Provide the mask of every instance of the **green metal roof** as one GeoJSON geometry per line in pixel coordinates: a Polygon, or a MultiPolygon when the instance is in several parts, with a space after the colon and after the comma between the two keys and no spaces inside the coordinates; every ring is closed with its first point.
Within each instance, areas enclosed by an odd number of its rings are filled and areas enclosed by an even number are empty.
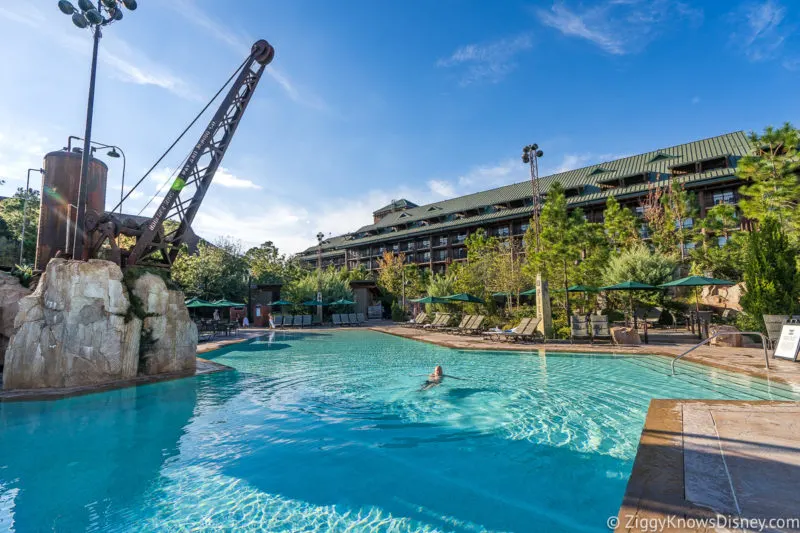
{"type": "MultiPolygon", "coordinates": [[[[638,195],[651,187],[653,183],[642,183],[611,189],[601,189],[598,184],[612,179],[628,177],[648,173],[668,176],[672,167],[725,156],[737,158],[748,154],[752,150],[744,132],[740,131],[719,136],[661,149],[539,178],[541,193],[546,194],[552,184],[558,182],[566,189],[581,187],[583,193],[568,198],[568,205],[577,206],[603,201],[609,196],[621,197],[638,195]]],[[[532,192],[530,180],[476,193],[390,213],[374,224],[364,226],[346,236],[334,237],[323,242],[323,250],[328,251],[392,239],[407,237],[436,230],[471,226],[488,221],[498,221],[508,218],[516,218],[531,211],[531,206],[504,209],[472,216],[387,232],[389,228],[408,225],[433,218],[472,211],[516,201],[530,199],[532,192]],[[376,234],[359,238],[355,235],[368,232],[376,234]]],[[[716,181],[734,176],[735,168],[721,168],[705,172],[671,177],[677,183],[716,181]]],[[[299,255],[316,253],[315,246],[309,248],[299,255]]],[[[391,208],[391,204],[378,211],[391,208]]]]}

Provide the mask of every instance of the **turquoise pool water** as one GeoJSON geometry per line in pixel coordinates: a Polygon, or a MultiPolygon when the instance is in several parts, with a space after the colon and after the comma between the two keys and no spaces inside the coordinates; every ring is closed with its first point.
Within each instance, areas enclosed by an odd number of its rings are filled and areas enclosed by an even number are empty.
{"type": "Polygon", "coordinates": [[[239,370],[52,402],[0,404],[0,531],[429,531],[606,531],[606,518],[618,512],[650,398],[795,398],[783,387],[682,363],[678,378],[667,377],[669,359],[658,357],[629,357],[457,351],[371,332],[345,331],[332,333],[282,334],[217,351],[212,358],[239,370]],[[442,364],[447,374],[462,377],[421,393],[419,387],[435,364],[442,364]]]}

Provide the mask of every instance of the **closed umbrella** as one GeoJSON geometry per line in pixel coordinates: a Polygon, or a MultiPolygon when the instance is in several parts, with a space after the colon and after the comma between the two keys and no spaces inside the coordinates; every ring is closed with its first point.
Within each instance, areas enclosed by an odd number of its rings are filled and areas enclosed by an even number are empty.
{"type": "Polygon", "coordinates": [[[698,287],[705,286],[731,286],[736,284],[731,281],[708,277],[702,276],[689,276],[660,285],[661,288],[678,287],[694,287],[696,299],[696,311],[699,312],[699,302],[698,287]]]}
{"type": "Polygon", "coordinates": [[[446,300],[459,302],[476,303],[485,304],[484,300],[470,294],[466,293],[457,294],[444,297],[446,300]]]}

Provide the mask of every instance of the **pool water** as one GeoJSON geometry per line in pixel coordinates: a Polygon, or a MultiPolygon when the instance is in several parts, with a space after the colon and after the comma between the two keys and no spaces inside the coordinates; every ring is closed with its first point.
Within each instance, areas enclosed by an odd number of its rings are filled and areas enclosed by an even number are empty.
{"type": "Polygon", "coordinates": [[[678,377],[669,377],[669,358],[459,351],[372,332],[339,331],[331,333],[282,333],[213,352],[209,357],[238,370],[56,401],[0,404],[0,531],[426,531],[606,531],[606,518],[618,512],[650,398],[798,399],[788,388],[681,362],[678,377]],[[427,391],[418,390],[435,364],[443,364],[445,373],[457,377],[427,391]]]}

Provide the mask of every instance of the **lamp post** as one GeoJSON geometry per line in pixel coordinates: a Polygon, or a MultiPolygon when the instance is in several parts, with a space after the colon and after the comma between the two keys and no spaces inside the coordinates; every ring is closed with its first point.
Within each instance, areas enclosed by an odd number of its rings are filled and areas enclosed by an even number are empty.
{"type": "Polygon", "coordinates": [[[28,202],[30,194],[30,180],[31,172],[39,172],[40,174],[44,174],[44,170],[40,168],[29,168],[27,172],[26,186],[25,190],[23,208],[23,215],[20,242],[19,262],[20,268],[23,264],[24,258],[24,246],[25,232],[27,224],[27,218],[28,202]]]}
{"type": "MultiPolygon", "coordinates": [[[[322,267],[322,242],[324,238],[324,234],[322,232],[318,232],[316,236],[318,243],[317,287],[317,301],[321,303],[322,299],[322,285],[321,281],[322,267]]],[[[318,304],[317,309],[317,313],[320,324],[322,323],[322,306],[318,304]]]]}
{"type": "Polygon", "coordinates": [[[86,206],[86,189],[89,166],[91,159],[91,138],[99,41],[102,36],[102,28],[123,18],[122,6],[131,11],[135,10],[137,6],[137,0],[100,0],[96,6],[91,0],[78,0],[78,9],[69,0],[58,0],[58,6],[62,13],[71,16],[73,24],[80,29],[89,28],[93,33],[93,45],[84,139],[79,183],[75,234],[72,252],[73,258],[83,258],[84,253],[83,240],[84,217],[86,206]]]}
{"type": "MultiPolygon", "coordinates": [[[[91,141],[91,144],[101,148],[111,148],[106,154],[110,158],[122,158],[122,163],[123,165],[122,170],[121,187],[119,209],[120,215],[122,212],[122,207],[124,196],[124,188],[126,168],[126,157],[123,150],[119,146],[106,144],[95,141],[91,141]]],[[[71,142],[73,139],[82,141],[85,139],[75,136],[71,136],[68,138],[67,151],[71,151],[71,142]]]]}
{"type": "Polygon", "coordinates": [[[543,156],[543,151],[539,149],[538,144],[533,144],[523,147],[522,158],[523,163],[529,164],[532,189],[532,222],[535,239],[535,250],[538,254],[540,250],[540,239],[541,227],[539,218],[541,207],[541,192],[539,187],[538,164],[538,158],[543,156]]]}

